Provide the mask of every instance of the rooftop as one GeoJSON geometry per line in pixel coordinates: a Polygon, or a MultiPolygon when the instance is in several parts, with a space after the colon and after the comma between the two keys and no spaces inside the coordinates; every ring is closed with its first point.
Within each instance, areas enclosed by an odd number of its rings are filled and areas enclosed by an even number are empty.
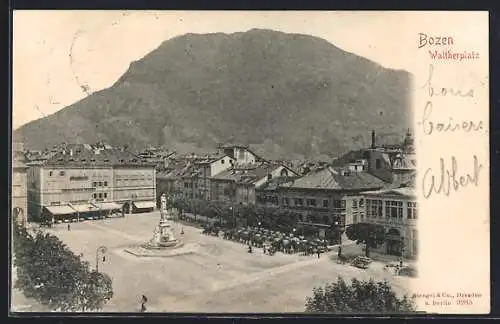
{"type": "Polygon", "coordinates": [[[344,168],[338,168],[328,167],[318,171],[312,172],[292,182],[282,185],[282,187],[309,189],[341,190],[370,190],[382,188],[384,186],[384,182],[380,179],[366,172],[356,172],[350,171],[344,172],[344,168]]]}
{"type": "Polygon", "coordinates": [[[146,167],[153,166],[151,163],[127,150],[126,148],[119,148],[104,144],[91,145],[87,144],[67,144],[47,160],[45,161],[44,165],[51,166],[73,166],[77,167],[88,166],[148,166],[146,167]]]}
{"type": "Polygon", "coordinates": [[[364,194],[371,195],[392,195],[409,197],[413,198],[416,197],[415,188],[411,187],[399,187],[401,188],[383,189],[365,192],[364,194]]]}

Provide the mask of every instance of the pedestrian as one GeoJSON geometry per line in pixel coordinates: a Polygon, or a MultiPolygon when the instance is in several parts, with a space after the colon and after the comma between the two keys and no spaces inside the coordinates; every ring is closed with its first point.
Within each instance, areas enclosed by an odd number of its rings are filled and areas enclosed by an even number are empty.
{"type": "Polygon", "coordinates": [[[264,244],[263,249],[263,253],[266,254],[266,247],[264,244]]]}
{"type": "Polygon", "coordinates": [[[146,296],[144,295],[142,295],[141,304],[140,312],[145,312],[147,309],[145,305],[146,304],[148,300],[146,296]]]}
{"type": "Polygon", "coordinates": [[[403,268],[403,260],[401,257],[399,260],[399,264],[400,268],[403,268]]]}
{"type": "Polygon", "coordinates": [[[71,227],[69,223],[67,226],[67,230],[70,231],[71,227]]]}
{"type": "Polygon", "coordinates": [[[184,235],[184,231],[182,227],[181,230],[181,235],[184,235]]]}
{"type": "Polygon", "coordinates": [[[320,257],[320,253],[321,253],[318,249],[317,254],[319,260],[320,257]]]}

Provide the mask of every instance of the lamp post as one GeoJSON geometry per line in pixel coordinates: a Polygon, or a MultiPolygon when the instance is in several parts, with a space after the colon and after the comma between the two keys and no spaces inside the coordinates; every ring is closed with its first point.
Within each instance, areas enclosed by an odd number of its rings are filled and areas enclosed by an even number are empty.
{"type": "Polygon", "coordinates": [[[232,222],[234,226],[236,222],[235,217],[234,205],[232,206],[230,206],[230,210],[232,211],[232,222]]]}
{"type": "Polygon", "coordinates": [[[336,227],[337,232],[338,230],[339,236],[339,241],[338,256],[339,258],[342,254],[342,230],[340,228],[340,223],[339,221],[335,221],[334,224],[336,227]]]}
{"type": "Polygon", "coordinates": [[[102,258],[102,262],[105,262],[105,253],[107,252],[107,248],[105,246],[101,246],[96,249],[96,272],[99,272],[99,254],[101,254],[102,258]]]}

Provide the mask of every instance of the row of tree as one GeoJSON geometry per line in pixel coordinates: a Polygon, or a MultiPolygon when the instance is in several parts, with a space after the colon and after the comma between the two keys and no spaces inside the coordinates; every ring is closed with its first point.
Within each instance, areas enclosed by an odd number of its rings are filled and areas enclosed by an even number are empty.
{"type": "Polygon", "coordinates": [[[195,215],[202,215],[211,218],[218,219],[222,226],[231,227],[235,227],[239,225],[246,226],[260,226],[271,230],[290,231],[296,227],[301,215],[297,213],[284,209],[269,207],[240,204],[233,204],[229,202],[219,201],[210,201],[199,199],[188,199],[180,197],[170,199],[169,203],[171,207],[176,208],[181,214],[185,212],[191,213],[195,215]]]}
{"type": "MultiPolygon", "coordinates": [[[[297,228],[301,215],[292,211],[284,209],[270,207],[238,204],[233,204],[228,202],[214,201],[210,201],[198,199],[187,199],[183,197],[177,197],[169,201],[170,206],[179,210],[181,214],[184,212],[206,216],[206,217],[219,219],[222,226],[233,228],[239,225],[247,226],[258,226],[259,222],[261,227],[277,231],[290,232],[295,228],[297,228]]],[[[355,223],[346,227],[345,232],[347,237],[359,244],[365,244],[365,256],[369,257],[371,248],[376,248],[385,242],[386,238],[386,232],[384,226],[372,223],[355,223]]],[[[332,226],[332,231],[343,232],[344,228],[332,226]]],[[[310,221],[314,222],[315,218],[310,221]]]]}
{"type": "Polygon", "coordinates": [[[71,311],[93,311],[102,309],[105,303],[113,297],[112,280],[107,274],[90,269],[90,265],[80,257],[76,255],[60,240],[56,236],[38,231],[32,235],[23,225],[14,225],[13,238],[14,265],[17,272],[17,279],[13,286],[20,290],[26,297],[34,299],[51,310],[64,312],[71,311]]]}

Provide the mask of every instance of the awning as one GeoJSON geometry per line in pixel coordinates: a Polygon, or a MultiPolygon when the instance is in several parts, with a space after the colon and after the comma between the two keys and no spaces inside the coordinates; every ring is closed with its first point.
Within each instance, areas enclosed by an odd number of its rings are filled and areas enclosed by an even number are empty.
{"type": "Polygon", "coordinates": [[[59,206],[45,206],[45,207],[51,214],[56,215],[65,215],[74,214],[75,212],[76,211],[69,206],[67,205],[61,205],[59,206]]]}
{"type": "Polygon", "coordinates": [[[156,206],[156,202],[154,201],[138,201],[140,202],[135,202],[133,203],[136,208],[139,209],[146,209],[155,208],[156,206]]]}
{"type": "Polygon", "coordinates": [[[77,212],[81,213],[97,211],[99,210],[97,207],[90,204],[82,204],[80,205],[72,205],[72,206],[77,212]]]}
{"type": "Polygon", "coordinates": [[[123,205],[124,204],[113,203],[115,202],[104,202],[106,203],[97,204],[97,207],[101,210],[117,210],[122,209],[123,205]]]}

